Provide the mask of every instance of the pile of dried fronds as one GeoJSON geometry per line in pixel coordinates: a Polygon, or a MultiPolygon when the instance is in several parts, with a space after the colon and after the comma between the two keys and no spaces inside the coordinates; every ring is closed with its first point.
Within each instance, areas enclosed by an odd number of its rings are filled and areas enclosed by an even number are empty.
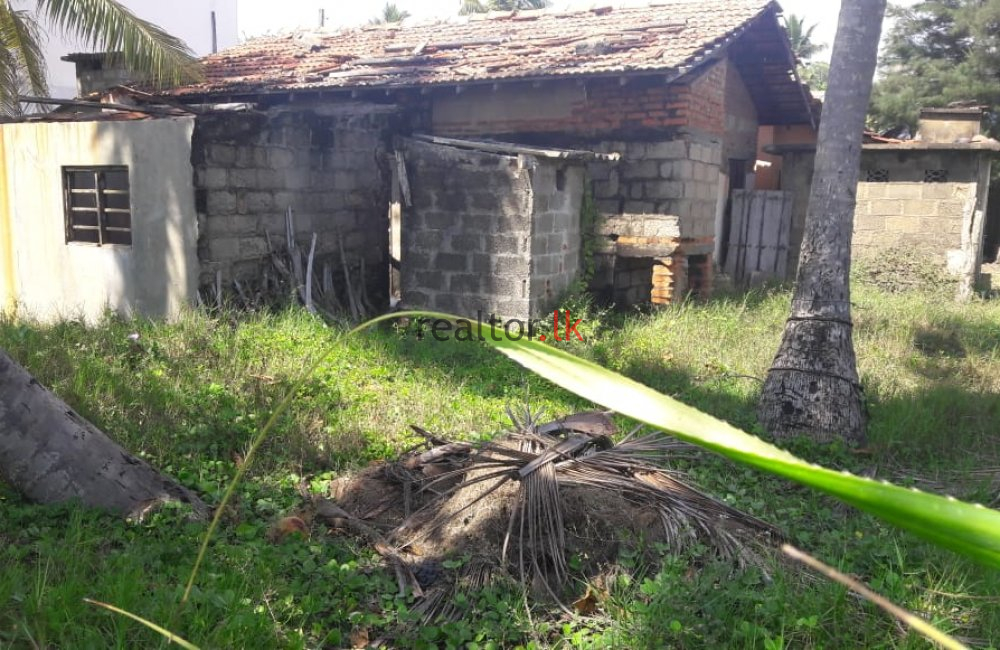
{"type": "Polygon", "coordinates": [[[356,476],[340,480],[333,491],[335,502],[321,500],[317,513],[328,521],[366,537],[394,568],[402,591],[409,590],[422,599],[419,607],[429,618],[452,614],[452,593],[488,585],[499,578],[515,579],[538,595],[560,602],[568,585],[570,556],[592,577],[614,562],[621,544],[630,542],[650,548],[659,543],[676,550],[698,541],[741,564],[754,560],[753,547],[779,536],[774,528],[688,486],[668,466],[671,460],[692,453],[692,447],[659,433],[643,434],[638,429],[615,443],[615,426],[606,413],[582,413],[542,425],[529,411],[519,416],[510,413],[514,430],[491,441],[479,444],[452,442],[414,427],[427,442],[395,462],[368,468],[356,476]],[[461,571],[444,572],[442,561],[464,557],[461,571]]]}

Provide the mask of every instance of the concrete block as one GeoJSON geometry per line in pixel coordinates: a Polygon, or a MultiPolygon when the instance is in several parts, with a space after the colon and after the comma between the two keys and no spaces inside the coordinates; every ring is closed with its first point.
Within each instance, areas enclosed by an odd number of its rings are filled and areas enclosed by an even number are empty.
{"type": "Polygon", "coordinates": [[[620,171],[622,179],[627,181],[636,180],[652,180],[659,177],[660,166],[658,162],[653,160],[647,160],[640,162],[628,162],[621,165],[620,171]]]}
{"type": "Polygon", "coordinates": [[[886,230],[890,232],[905,233],[921,233],[921,219],[907,216],[887,216],[885,220],[886,230]]]}
{"type": "Polygon", "coordinates": [[[228,183],[228,170],[221,167],[207,167],[199,170],[198,178],[200,186],[206,189],[223,189],[227,187],[228,183]]]}
{"type": "Polygon", "coordinates": [[[236,237],[219,237],[212,239],[209,243],[209,253],[211,261],[220,262],[233,260],[239,258],[240,254],[240,243],[241,239],[236,237]]]}
{"type": "Polygon", "coordinates": [[[867,199],[878,199],[886,197],[886,183],[867,183],[867,199]]]}
{"type": "Polygon", "coordinates": [[[616,175],[613,180],[601,181],[595,181],[593,184],[593,189],[594,197],[598,199],[606,199],[618,196],[620,186],[616,175]]]}
{"type": "Polygon", "coordinates": [[[348,192],[358,188],[359,184],[357,176],[349,172],[338,172],[334,178],[332,189],[336,191],[341,191],[348,192]]]}
{"type": "Polygon", "coordinates": [[[519,276],[527,274],[529,264],[527,258],[523,256],[503,255],[497,255],[493,257],[493,273],[505,276],[519,276]]]}
{"type": "Polygon", "coordinates": [[[256,169],[231,169],[229,172],[229,183],[232,188],[251,189],[256,189],[258,186],[257,182],[258,178],[256,169]]]}
{"type": "Polygon", "coordinates": [[[643,159],[648,157],[648,147],[646,143],[640,142],[628,142],[623,152],[628,159],[635,160],[643,159]]]}
{"type": "MultiPolygon", "coordinates": [[[[935,200],[927,200],[919,199],[907,199],[903,201],[903,215],[911,217],[918,217],[935,216],[939,214],[939,201],[935,200]]],[[[918,195],[921,189],[919,186],[915,188],[918,195]]]]}
{"type": "Polygon", "coordinates": [[[270,250],[264,237],[244,237],[239,240],[240,244],[239,249],[241,258],[253,258],[262,257],[268,255],[270,250]]]}
{"type": "Polygon", "coordinates": [[[281,148],[271,148],[268,153],[268,166],[276,170],[286,169],[295,165],[295,155],[292,150],[281,148]]]}
{"type": "Polygon", "coordinates": [[[626,201],[624,206],[625,212],[637,214],[650,214],[656,212],[656,204],[651,202],[643,201],[626,201]]]}
{"type": "Polygon", "coordinates": [[[422,288],[426,288],[435,291],[445,290],[447,279],[445,274],[440,271],[434,270],[430,271],[418,270],[413,273],[412,278],[416,285],[422,288]]]}
{"type": "Polygon", "coordinates": [[[472,255],[472,265],[471,269],[473,273],[487,274],[492,273],[492,265],[493,259],[490,254],[482,253],[477,253],[472,255]]]}
{"type": "Polygon", "coordinates": [[[455,234],[450,237],[449,243],[451,250],[458,253],[475,253],[484,251],[484,238],[482,235],[470,234],[455,234]]]}
{"type": "Polygon", "coordinates": [[[691,160],[680,160],[673,163],[673,180],[694,180],[694,162],[691,160]]]}
{"type": "Polygon", "coordinates": [[[660,200],[684,197],[685,185],[678,181],[655,181],[645,183],[645,198],[653,200],[660,200]]]}
{"type": "Polygon", "coordinates": [[[246,210],[251,213],[266,212],[272,211],[275,207],[273,194],[266,192],[248,192],[246,195],[246,210]]]}
{"type": "Polygon", "coordinates": [[[943,200],[938,202],[937,211],[937,216],[944,217],[958,218],[960,219],[964,216],[965,206],[965,201],[957,200],[943,200]]]}
{"type": "MultiPolygon", "coordinates": [[[[290,168],[283,172],[285,182],[285,188],[291,190],[302,190],[310,187],[311,177],[310,170],[303,168],[290,168]]],[[[282,172],[273,172],[271,173],[281,174],[282,172]]]]}
{"type": "Polygon", "coordinates": [[[870,214],[874,216],[892,216],[901,215],[903,211],[902,201],[897,199],[874,199],[869,202],[870,208],[870,214]]]}
{"type": "Polygon", "coordinates": [[[886,217],[881,216],[859,215],[855,214],[854,227],[855,233],[864,232],[880,232],[885,230],[886,224],[886,217]]]}
{"type": "Polygon", "coordinates": [[[444,239],[444,234],[441,230],[427,229],[419,229],[411,233],[411,238],[408,244],[410,248],[418,249],[430,252],[435,252],[439,250],[443,247],[444,239]]]}
{"type": "Polygon", "coordinates": [[[527,252],[527,237],[518,235],[506,234],[496,234],[489,237],[485,240],[485,250],[495,254],[508,255],[516,255],[527,252]]]}
{"type": "Polygon", "coordinates": [[[469,270],[470,264],[470,256],[462,254],[448,253],[436,253],[434,266],[438,269],[444,271],[453,271],[464,272],[469,270]]]}
{"type": "Polygon", "coordinates": [[[207,147],[207,158],[210,163],[221,166],[231,166],[235,164],[236,160],[236,147],[224,144],[212,144],[207,147]]]}
{"type": "Polygon", "coordinates": [[[957,183],[922,183],[922,198],[929,199],[951,199],[955,197],[957,183]]]}
{"type": "Polygon", "coordinates": [[[207,198],[207,210],[209,216],[216,215],[228,215],[234,213],[236,209],[236,195],[228,191],[215,190],[209,192],[207,198]]]}
{"type": "Polygon", "coordinates": [[[682,159],[688,157],[688,143],[682,140],[669,141],[647,144],[647,157],[654,159],[682,159]]]}
{"type": "Polygon", "coordinates": [[[479,294],[483,289],[483,275],[470,273],[454,273],[449,275],[449,282],[448,287],[449,291],[456,293],[468,293],[479,294]]]}
{"type": "Polygon", "coordinates": [[[919,199],[923,198],[923,192],[924,184],[913,182],[895,182],[895,183],[885,183],[885,198],[908,199],[919,199]]]}

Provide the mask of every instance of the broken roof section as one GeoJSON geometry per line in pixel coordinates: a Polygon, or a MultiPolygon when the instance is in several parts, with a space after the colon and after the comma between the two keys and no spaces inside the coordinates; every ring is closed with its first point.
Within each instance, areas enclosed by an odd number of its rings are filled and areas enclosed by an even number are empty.
{"type": "MultiPolygon", "coordinates": [[[[588,76],[607,76],[662,73],[673,79],[718,54],[758,22],[767,22],[769,31],[775,29],[780,6],[772,0],[707,0],[695,3],[675,0],[646,7],[630,8],[603,7],[580,11],[560,12],[546,10],[494,13],[414,26],[391,24],[331,32],[312,32],[259,38],[204,59],[206,81],[170,91],[190,98],[253,93],[375,88],[384,89],[588,76]]],[[[763,64],[757,67],[768,74],[766,93],[780,85],[802,105],[809,102],[800,88],[785,34],[749,39],[755,52],[740,51],[740,59],[755,53],[763,64]],[[763,42],[765,51],[755,47],[763,42]]]]}

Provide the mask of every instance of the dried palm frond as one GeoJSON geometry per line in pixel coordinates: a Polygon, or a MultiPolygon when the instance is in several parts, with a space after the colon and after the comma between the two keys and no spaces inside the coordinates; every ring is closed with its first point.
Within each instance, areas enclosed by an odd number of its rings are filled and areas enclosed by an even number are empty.
{"type": "Polygon", "coordinates": [[[607,413],[582,413],[542,424],[540,411],[506,409],[514,429],[490,441],[475,444],[455,442],[413,426],[426,441],[426,449],[416,449],[384,468],[383,479],[403,487],[405,505],[398,526],[384,537],[394,553],[382,552],[395,563],[404,557],[412,560],[409,570],[395,569],[421,586],[425,595],[418,608],[429,618],[456,613],[450,593],[488,584],[496,576],[516,577],[522,585],[550,595],[557,603],[569,580],[568,555],[576,547],[590,542],[594,555],[611,553],[620,531],[663,542],[673,550],[701,541],[741,565],[753,559],[747,545],[761,534],[780,536],[772,526],[709,496],[685,483],[681,474],[668,468],[671,461],[690,452],[691,447],[661,433],[635,429],[615,444],[616,427],[607,413]],[[476,557],[455,577],[439,577],[434,563],[459,552],[476,557]]]}

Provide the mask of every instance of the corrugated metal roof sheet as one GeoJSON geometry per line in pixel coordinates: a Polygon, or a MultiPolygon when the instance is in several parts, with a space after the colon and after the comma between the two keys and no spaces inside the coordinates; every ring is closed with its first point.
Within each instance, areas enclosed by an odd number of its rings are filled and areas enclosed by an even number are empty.
{"type": "Polygon", "coordinates": [[[396,87],[567,76],[675,70],[691,63],[729,39],[762,13],[778,6],[771,0],[707,0],[698,3],[673,1],[642,8],[600,8],[575,12],[529,11],[468,17],[435,24],[371,26],[337,32],[313,32],[260,38],[205,58],[206,82],[172,90],[175,95],[194,95],[331,88],[396,87]]]}

